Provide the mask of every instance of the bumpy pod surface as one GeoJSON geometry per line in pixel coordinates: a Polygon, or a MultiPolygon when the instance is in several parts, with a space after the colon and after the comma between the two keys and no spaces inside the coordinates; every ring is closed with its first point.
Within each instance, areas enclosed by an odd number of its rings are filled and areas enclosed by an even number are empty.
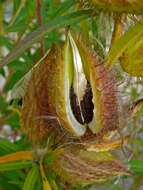
{"type": "Polygon", "coordinates": [[[26,132],[31,140],[35,143],[43,141],[51,133],[58,134],[61,128],[62,128],[72,136],[79,137],[86,135],[87,128],[90,128],[92,134],[103,135],[112,130],[116,130],[118,126],[118,112],[117,91],[116,82],[111,72],[105,70],[103,63],[99,62],[95,54],[88,49],[84,47],[80,41],[75,39],[69,34],[64,46],[59,47],[53,46],[48,53],[37,66],[33,68],[32,75],[28,85],[26,93],[23,99],[23,104],[21,114],[21,121],[23,128],[26,132]],[[74,96],[70,94],[73,91],[74,96]]]}

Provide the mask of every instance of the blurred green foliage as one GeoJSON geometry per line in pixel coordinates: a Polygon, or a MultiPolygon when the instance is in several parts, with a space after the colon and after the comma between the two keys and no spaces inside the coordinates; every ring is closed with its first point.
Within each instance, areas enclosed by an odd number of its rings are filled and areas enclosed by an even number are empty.
{"type": "MultiPolygon", "coordinates": [[[[23,0],[0,0],[0,57],[1,61],[0,74],[0,153],[1,156],[20,150],[24,150],[31,149],[31,145],[26,136],[20,132],[20,120],[18,111],[21,104],[20,100],[11,100],[10,95],[11,91],[15,85],[38,61],[51,46],[54,43],[62,43],[63,39],[63,33],[64,27],[71,27],[74,32],[82,33],[85,42],[93,48],[102,59],[107,58],[110,63],[114,60],[115,68],[115,73],[120,84],[119,86],[120,94],[119,100],[123,99],[121,107],[128,103],[128,106],[143,97],[143,78],[134,77],[124,72],[120,66],[115,64],[117,62],[121,62],[116,60],[124,51],[126,46],[130,41],[130,47],[134,45],[133,36],[134,38],[138,31],[142,34],[142,23],[138,23],[139,18],[143,18],[141,14],[136,20],[128,14],[124,24],[127,31],[129,32],[112,48],[111,40],[114,26],[114,14],[101,11],[103,10],[92,10],[91,7],[83,7],[76,0],[67,0],[63,1],[57,0],[37,0],[33,1],[23,0]],[[132,33],[127,29],[133,25],[138,29],[133,28],[131,29],[132,33]],[[106,57],[107,53],[110,48],[112,49],[107,57],[106,57]],[[88,9],[90,10],[83,10],[83,8],[88,9]],[[2,85],[2,81],[4,81],[4,85],[2,85]]],[[[130,177],[124,177],[120,179],[114,179],[110,182],[99,185],[83,187],[73,187],[74,190],[86,189],[133,190],[139,190],[139,189],[143,183],[143,169],[143,130],[142,126],[143,120],[143,111],[141,108],[139,113],[130,117],[122,116],[125,123],[133,137],[132,138],[130,143],[127,147],[127,151],[131,156],[127,156],[126,163],[133,173],[130,177]]],[[[19,162],[0,164],[0,189],[5,190],[31,190],[33,189],[38,190],[42,189],[41,181],[36,163],[31,163],[31,161],[22,161],[24,162],[19,162]]],[[[59,178],[52,173],[46,175],[51,185],[54,190],[60,189],[64,189],[63,185],[59,178]]]]}

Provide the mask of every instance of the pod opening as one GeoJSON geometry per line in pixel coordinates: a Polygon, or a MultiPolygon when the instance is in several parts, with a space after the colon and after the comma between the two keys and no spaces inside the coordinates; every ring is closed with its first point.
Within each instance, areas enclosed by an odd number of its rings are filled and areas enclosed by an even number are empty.
{"type": "Polygon", "coordinates": [[[85,92],[81,101],[80,100],[80,105],[79,105],[76,94],[73,87],[71,87],[70,92],[70,101],[72,110],[75,117],[77,121],[81,124],[86,124],[90,123],[93,119],[93,115],[94,105],[92,101],[93,96],[91,87],[89,82],[87,82],[87,86],[86,87],[85,92]]]}

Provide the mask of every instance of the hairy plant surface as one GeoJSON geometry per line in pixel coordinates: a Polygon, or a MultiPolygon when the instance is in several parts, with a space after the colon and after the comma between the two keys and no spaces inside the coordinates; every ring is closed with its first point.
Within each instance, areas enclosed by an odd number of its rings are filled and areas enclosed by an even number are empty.
{"type": "Polygon", "coordinates": [[[142,119],[143,93],[142,49],[143,23],[142,19],[143,5],[142,0],[63,0],[38,0],[32,1],[22,0],[6,1],[0,1],[0,189],[5,190],[85,190],[89,189],[130,190],[137,190],[142,188],[143,165],[143,140],[142,119]]]}

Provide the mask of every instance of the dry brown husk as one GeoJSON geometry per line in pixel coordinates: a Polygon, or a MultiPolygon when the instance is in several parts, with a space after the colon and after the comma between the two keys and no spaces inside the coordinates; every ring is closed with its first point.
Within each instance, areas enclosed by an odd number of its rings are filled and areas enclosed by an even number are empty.
{"type": "MultiPolygon", "coordinates": [[[[86,127],[80,124],[76,126],[75,123],[73,125],[68,116],[69,113],[67,109],[67,101],[65,95],[65,72],[67,72],[65,68],[64,57],[65,52],[64,47],[58,48],[60,47],[53,46],[47,55],[37,66],[33,68],[31,79],[28,86],[26,93],[23,99],[23,104],[21,118],[21,122],[24,130],[28,135],[32,142],[37,143],[42,141],[48,136],[49,132],[55,133],[55,134],[61,130],[61,128],[65,130],[72,136],[85,136],[86,127]]],[[[75,41],[78,45],[79,51],[82,57],[83,62],[87,62],[87,66],[89,80],[91,85],[93,96],[94,108],[94,117],[93,122],[89,123],[90,133],[102,136],[112,130],[116,130],[118,127],[118,108],[117,91],[115,78],[113,77],[112,73],[105,70],[103,63],[99,62],[98,61],[95,54],[91,52],[80,43],[80,41],[75,41]]]]}

